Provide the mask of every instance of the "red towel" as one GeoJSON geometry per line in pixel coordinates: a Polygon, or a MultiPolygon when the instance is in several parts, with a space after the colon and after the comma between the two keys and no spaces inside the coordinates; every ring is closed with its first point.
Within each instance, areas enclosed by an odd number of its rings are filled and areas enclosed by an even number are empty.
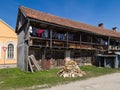
{"type": "Polygon", "coordinates": [[[38,36],[42,36],[41,35],[43,32],[42,28],[41,30],[40,28],[38,31],[38,36]]]}

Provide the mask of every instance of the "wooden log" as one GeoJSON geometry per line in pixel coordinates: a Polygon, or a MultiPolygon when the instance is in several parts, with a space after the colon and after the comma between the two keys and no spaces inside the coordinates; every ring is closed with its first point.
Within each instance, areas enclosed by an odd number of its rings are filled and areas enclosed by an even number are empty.
{"type": "Polygon", "coordinates": [[[33,69],[29,56],[28,58],[28,62],[31,72],[34,72],[33,69]]]}
{"type": "Polygon", "coordinates": [[[68,77],[83,77],[81,76],[86,75],[86,73],[80,70],[80,69],[75,61],[71,60],[66,62],[64,67],[57,73],[59,76],[68,77]]]}

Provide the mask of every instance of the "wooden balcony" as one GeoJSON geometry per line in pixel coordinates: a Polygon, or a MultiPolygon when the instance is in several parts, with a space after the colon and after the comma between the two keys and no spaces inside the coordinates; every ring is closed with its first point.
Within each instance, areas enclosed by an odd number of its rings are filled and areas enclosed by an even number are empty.
{"type": "Polygon", "coordinates": [[[49,47],[50,45],[50,40],[48,39],[36,37],[31,37],[30,40],[30,46],[34,45],[38,45],[46,47],[49,47]]]}
{"type": "Polygon", "coordinates": [[[53,39],[52,43],[52,47],[58,47],[63,48],[67,48],[67,43],[64,41],[54,41],[53,39]]]}
{"type": "MultiPolygon", "coordinates": [[[[108,47],[100,44],[98,43],[99,44],[95,43],[87,42],[73,41],[62,40],[54,39],[45,38],[35,37],[31,37],[30,40],[30,44],[28,45],[33,46],[37,46],[35,45],[43,47],[59,48],[74,49],[78,49],[93,50],[108,50],[108,47]]],[[[120,50],[120,47],[119,48],[120,50]]]]}
{"type": "Polygon", "coordinates": [[[109,50],[120,50],[120,46],[116,46],[110,45],[109,48],[109,50]]]}

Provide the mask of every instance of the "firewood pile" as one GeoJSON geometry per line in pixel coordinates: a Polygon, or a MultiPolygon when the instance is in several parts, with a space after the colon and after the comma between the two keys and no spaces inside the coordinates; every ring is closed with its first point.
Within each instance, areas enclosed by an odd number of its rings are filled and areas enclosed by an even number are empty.
{"type": "Polygon", "coordinates": [[[81,76],[86,75],[86,73],[80,70],[80,69],[75,61],[71,60],[70,61],[66,61],[65,66],[57,73],[59,76],[68,77],[83,77],[81,76]]]}

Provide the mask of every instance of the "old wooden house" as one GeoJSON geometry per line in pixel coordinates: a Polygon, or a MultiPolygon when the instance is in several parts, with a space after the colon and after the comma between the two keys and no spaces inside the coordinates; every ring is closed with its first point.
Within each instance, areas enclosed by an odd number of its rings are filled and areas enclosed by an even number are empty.
{"type": "Polygon", "coordinates": [[[120,48],[120,33],[116,31],[116,28],[113,28],[113,30],[109,30],[104,28],[102,23],[97,26],[94,26],[79,22],[63,18],[46,13],[41,12],[28,8],[21,6],[20,6],[18,10],[18,14],[16,26],[16,32],[18,36],[18,67],[19,67],[23,70],[29,70],[28,58],[31,54],[32,55],[36,58],[38,64],[43,68],[47,68],[58,67],[64,65],[65,61],[65,59],[72,59],[76,61],[79,65],[88,64],[94,64],[95,59],[94,61],[96,55],[103,55],[106,53],[110,53],[119,52],[120,48]]]}

